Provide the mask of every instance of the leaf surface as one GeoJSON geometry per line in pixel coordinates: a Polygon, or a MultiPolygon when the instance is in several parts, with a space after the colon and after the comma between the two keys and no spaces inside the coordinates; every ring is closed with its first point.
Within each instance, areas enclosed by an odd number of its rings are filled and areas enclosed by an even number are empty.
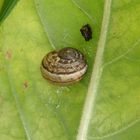
{"type": "Polygon", "coordinates": [[[73,1],[63,0],[56,1],[48,0],[20,0],[7,18],[2,24],[0,28],[0,101],[1,108],[0,111],[0,139],[11,140],[75,140],[77,136],[77,140],[94,140],[98,139],[105,140],[134,140],[139,140],[140,136],[139,132],[140,128],[139,122],[140,114],[140,100],[139,95],[140,89],[138,85],[140,81],[139,70],[140,72],[140,63],[139,59],[140,53],[139,44],[139,37],[140,33],[139,28],[140,4],[138,0],[132,2],[128,0],[123,1],[99,0],[101,1],[91,0],[87,1],[83,0],[71,0],[73,1]],[[54,85],[42,78],[40,71],[40,64],[43,57],[46,53],[55,49],[65,48],[63,47],[73,47],[82,51],[86,56],[88,64],[88,70],[83,79],[79,82],[69,86],[64,86],[54,85]],[[88,23],[92,27],[93,33],[93,39],[87,43],[79,32],[82,26],[88,23]],[[84,135],[80,135],[83,129],[83,121],[86,127],[84,135]],[[105,5],[110,6],[105,9],[105,5]],[[88,120],[84,121],[87,116],[88,120]],[[93,74],[97,71],[97,75],[93,74]],[[100,52],[100,47],[103,50],[100,52]],[[88,114],[88,109],[91,112],[88,114]],[[87,107],[88,100],[89,103],[87,107]]]}
{"type": "Polygon", "coordinates": [[[140,74],[139,76],[140,68],[140,61],[139,57],[140,51],[140,30],[137,30],[139,26],[138,18],[140,14],[138,14],[140,10],[139,6],[140,4],[137,0],[133,1],[133,5],[130,1],[118,1],[106,0],[105,4],[103,21],[102,22],[102,27],[94,66],[90,84],[87,96],[80,127],[78,136],[77,140],[82,140],[86,139],[91,140],[99,140],[97,139],[106,140],[138,140],[140,137],[139,131],[140,129],[140,122],[139,124],[140,116],[140,100],[139,96],[140,90],[139,84],[140,80],[140,74]]]}

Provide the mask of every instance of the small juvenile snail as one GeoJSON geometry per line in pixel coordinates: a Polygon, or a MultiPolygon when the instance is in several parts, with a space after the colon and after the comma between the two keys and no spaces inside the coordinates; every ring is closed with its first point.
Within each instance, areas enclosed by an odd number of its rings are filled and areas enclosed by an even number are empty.
{"type": "Polygon", "coordinates": [[[44,57],[41,64],[41,72],[44,78],[45,78],[53,82],[63,84],[67,84],[72,83],[76,81],[79,81],[85,73],[87,69],[87,64],[84,56],[81,52],[76,49],[68,47],[66,48],[64,48],[58,51],[54,51],[50,52],[45,56],[44,57]]]}

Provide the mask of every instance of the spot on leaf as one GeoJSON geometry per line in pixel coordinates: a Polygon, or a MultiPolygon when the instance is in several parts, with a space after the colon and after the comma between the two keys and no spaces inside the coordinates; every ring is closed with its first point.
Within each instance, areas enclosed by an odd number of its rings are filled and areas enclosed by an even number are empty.
{"type": "Polygon", "coordinates": [[[5,55],[5,56],[7,60],[11,60],[12,58],[12,51],[11,50],[7,50],[7,51],[5,55]]]}

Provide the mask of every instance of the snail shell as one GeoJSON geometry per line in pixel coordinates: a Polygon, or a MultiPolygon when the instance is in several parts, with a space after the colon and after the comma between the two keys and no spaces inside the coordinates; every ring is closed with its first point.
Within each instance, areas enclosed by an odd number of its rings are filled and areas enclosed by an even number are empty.
{"type": "Polygon", "coordinates": [[[81,52],[76,49],[68,47],[69,48],[64,48],[58,51],[54,51],[50,52],[45,56],[44,57],[41,64],[41,70],[43,77],[53,82],[58,83],[72,83],[76,81],[79,81],[85,73],[87,69],[87,64],[84,56],[81,52]]]}

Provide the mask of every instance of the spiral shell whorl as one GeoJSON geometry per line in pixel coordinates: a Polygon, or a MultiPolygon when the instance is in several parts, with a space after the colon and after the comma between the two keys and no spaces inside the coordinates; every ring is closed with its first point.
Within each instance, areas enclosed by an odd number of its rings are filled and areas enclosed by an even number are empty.
{"type": "Polygon", "coordinates": [[[41,68],[42,73],[44,77],[52,81],[66,83],[64,82],[69,82],[80,79],[85,72],[87,68],[87,66],[85,58],[83,54],[79,51],[77,49],[71,48],[67,47],[69,48],[64,48],[58,51],[53,51],[49,53],[43,58],[41,68]],[[76,73],[76,75],[74,76],[74,73],[76,73]],[[65,79],[64,81],[62,80],[65,79]],[[78,73],[79,71],[79,75],[78,73]],[[74,77],[76,76],[78,77],[74,77]]]}

